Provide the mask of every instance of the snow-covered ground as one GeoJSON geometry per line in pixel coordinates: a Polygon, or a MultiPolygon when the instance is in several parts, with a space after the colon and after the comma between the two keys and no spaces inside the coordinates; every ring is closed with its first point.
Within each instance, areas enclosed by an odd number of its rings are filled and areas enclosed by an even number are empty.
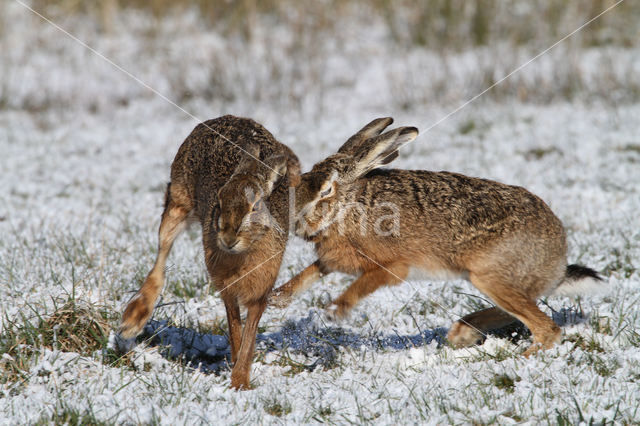
{"type": "MultiPolygon", "coordinates": [[[[402,51],[388,42],[381,26],[357,22],[334,39],[322,40],[317,56],[290,50],[296,36],[285,29],[259,30],[255,40],[248,44],[199,27],[191,11],[167,20],[161,28],[153,28],[142,12],[124,11],[116,34],[96,33],[91,21],[68,17],[55,22],[188,111],[189,115],[15,3],[2,4],[0,74],[0,311],[5,342],[10,322],[21,326],[45,317],[70,298],[119,313],[153,263],[164,189],[174,153],[198,121],[229,113],[256,118],[299,155],[305,169],[338,148],[347,137],[374,117],[392,115],[398,125],[416,125],[423,133],[403,150],[394,167],[455,171],[524,186],[547,201],[568,229],[571,262],[580,262],[603,272],[608,292],[579,301],[588,320],[564,326],[562,344],[528,359],[518,355],[526,345],[491,337],[480,347],[459,350],[410,338],[446,328],[460,316],[489,303],[465,281],[437,282],[418,281],[380,290],[360,303],[349,320],[333,325],[321,316],[322,306],[346,287],[352,277],[330,274],[285,310],[268,308],[261,322],[263,335],[278,334],[285,327],[342,336],[363,345],[336,345],[328,362],[318,353],[261,343],[252,370],[253,391],[236,392],[229,389],[229,370],[210,375],[162,357],[158,348],[137,347],[130,363],[109,362],[101,351],[85,354],[61,351],[43,344],[7,349],[0,360],[3,375],[17,352],[29,354],[20,376],[0,381],[0,424],[45,422],[74,413],[83,419],[110,423],[209,424],[234,423],[481,423],[640,422],[640,104],[618,101],[640,73],[640,49],[610,47],[572,51],[570,69],[563,68],[567,53],[559,47],[514,77],[533,99],[537,87],[549,103],[526,103],[512,81],[513,94],[482,97],[443,121],[462,102],[482,90],[487,63],[496,67],[492,82],[527,59],[527,51],[510,54],[505,46],[450,55],[445,70],[438,68],[442,57],[421,49],[402,51]],[[569,101],[551,96],[555,76],[569,75],[580,68],[582,81],[593,81],[569,101]],[[387,337],[416,343],[410,348],[370,341],[387,337]],[[598,80],[604,70],[610,70],[606,83],[598,80]]],[[[222,301],[209,293],[197,226],[178,239],[169,260],[168,283],[154,318],[197,330],[210,330],[226,318],[222,301]]],[[[282,283],[315,259],[311,245],[292,237],[277,282],[282,283]]],[[[546,312],[576,306],[573,300],[547,299],[546,312]]]]}

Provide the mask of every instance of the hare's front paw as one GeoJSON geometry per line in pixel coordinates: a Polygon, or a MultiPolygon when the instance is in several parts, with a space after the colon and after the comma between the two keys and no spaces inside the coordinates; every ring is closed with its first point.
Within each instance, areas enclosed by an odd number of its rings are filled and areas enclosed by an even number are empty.
{"type": "Polygon", "coordinates": [[[120,333],[113,333],[113,348],[117,354],[122,355],[126,354],[133,349],[136,345],[136,341],[135,337],[128,338],[124,338],[120,333]]]}
{"type": "Polygon", "coordinates": [[[447,339],[453,348],[459,348],[472,346],[478,344],[482,339],[481,333],[476,329],[471,327],[471,326],[460,321],[456,321],[451,327],[447,335],[447,339]]]}
{"type": "Polygon", "coordinates": [[[270,294],[268,301],[268,305],[281,309],[285,308],[292,302],[292,297],[289,293],[276,289],[270,294]]]}
{"type": "Polygon", "coordinates": [[[328,319],[332,321],[337,321],[345,319],[350,315],[351,309],[353,307],[345,303],[333,302],[330,306],[326,308],[325,312],[328,319]]]}
{"type": "Polygon", "coordinates": [[[128,340],[135,337],[142,332],[143,328],[147,322],[151,315],[153,307],[148,301],[144,294],[139,293],[133,297],[127,306],[123,314],[120,326],[118,332],[122,339],[128,340]]]}
{"type": "Polygon", "coordinates": [[[240,370],[234,367],[232,370],[231,379],[231,388],[237,390],[248,390],[252,389],[250,382],[249,371],[245,370],[240,371],[240,370]]]}
{"type": "Polygon", "coordinates": [[[541,337],[538,337],[531,345],[523,354],[524,357],[529,357],[537,353],[538,351],[551,349],[560,341],[561,335],[561,331],[559,327],[554,324],[554,325],[549,332],[541,337]]]}

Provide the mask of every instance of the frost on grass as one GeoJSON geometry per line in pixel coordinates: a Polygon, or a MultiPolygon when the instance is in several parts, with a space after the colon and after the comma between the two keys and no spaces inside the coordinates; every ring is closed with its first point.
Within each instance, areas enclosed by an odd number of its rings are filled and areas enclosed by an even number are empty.
{"type": "MultiPolygon", "coordinates": [[[[170,97],[183,93],[184,107],[202,120],[229,113],[256,118],[299,155],[305,169],[338,148],[348,136],[374,117],[393,115],[399,125],[416,125],[423,132],[415,142],[402,148],[396,167],[455,171],[523,186],[542,197],[564,222],[569,238],[569,261],[588,265],[604,273],[607,293],[573,300],[549,298],[540,306],[564,327],[560,345],[526,360],[519,355],[530,340],[509,340],[515,330],[488,338],[482,346],[456,350],[438,344],[441,334],[458,318],[489,303],[467,283],[414,281],[378,291],[357,305],[349,319],[339,324],[326,323],[314,314],[347,287],[353,278],[337,273],[323,278],[285,310],[267,309],[262,319],[251,391],[229,391],[224,305],[210,292],[197,225],[178,238],[170,257],[166,288],[147,330],[151,345],[140,344],[125,358],[112,352],[107,338],[124,306],[151,268],[157,244],[156,236],[170,162],[195,121],[33,17],[14,1],[2,4],[0,39],[8,46],[0,55],[0,175],[0,424],[67,423],[169,424],[278,423],[559,423],[600,422],[635,423],[640,422],[640,230],[638,219],[640,208],[640,107],[633,98],[639,58],[636,46],[559,50],[526,68],[496,96],[482,98],[427,131],[433,125],[508,69],[530,58],[526,50],[505,45],[447,53],[395,45],[377,20],[350,21],[335,38],[327,35],[300,39],[289,27],[266,28],[248,43],[201,26],[192,11],[167,18],[166,25],[153,29],[148,16],[138,11],[124,11],[117,33],[100,34],[91,19],[64,18],[64,26],[170,97]],[[582,83],[569,98],[561,95],[578,71],[582,83]],[[513,99],[521,89],[527,98],[551,103],[528,104],[513,99]],[[218,374],[204,374],[207,365],[218,374]]],[[[278,285],[314,261],[313,247],[293,237],[286,251],[278,285]]]]}

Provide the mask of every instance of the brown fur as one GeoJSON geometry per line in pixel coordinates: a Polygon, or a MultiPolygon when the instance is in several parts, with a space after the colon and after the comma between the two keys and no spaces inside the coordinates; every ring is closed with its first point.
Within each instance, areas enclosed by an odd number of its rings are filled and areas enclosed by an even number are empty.
{"type": "MultiPolygon", "coordinates": [[[[523,188],[447,172],[374,169],[396,157],[399,145],[417,136],[417,128],[401,128],[377,135],[393,121],[387,118],[375,120],[348,141],[337,153],[314,165],[311,171],[302,175],[296,194],[297,233],[315,243],[318,260],[300,274],[306,279],[296,277],[274,292],[274,304],[285,306],[294,294],[306,287],[321,272],[339,271],[359,276],[345,292],[332,303],[337,316],[346,316],[359,300],[382,286],[403,282],[411,269],[466,277],[502,309],[520,320],[531,330],[536,344],[531,349],[551,347],[558,339],[560,331],[550,318],[539,310],[535,302],[538,297],[553,290],[565,277],[567,269],[565,232],[560,221],[542,200],[523,188]],[[391,220],[395,205],[399,223],[391,220]],[[342,220],[327,224],[338,217],[342,220]]],[[[476,331],[483,333],[489,325],[510,323],[509,316],[493,309],[472,316],[470,324],[462,322],[451,328],[448,338],[456,345],[468,344],[476,331]]]]}
{"type": "Polygon", "coordinates": [[[287,147],[276,140],[264,127],[250,119],[225,116],[198,125],[180,147],[171,167],[171,182],[167,189],[165,206],[159,230],[159,249],[155,265],[124,311],[120,331],[122,337],[131,338],[139,334],[150,317],[156,301],[163,287],[165,262],[174,240],[190,219],[198,220],[202,227],[206,265],[211,279],[223,299],[227,313],[233,366],[230,386],[237,389],[249,387],[249,375],[258,323],[266,305],[267,298],[275,282],[288,236],[288,187],[299,182],[299,162],[294,153],[287,147]],[[240,314],[240,305],[247,307],[247,319],[243,329],[240,314]]]}

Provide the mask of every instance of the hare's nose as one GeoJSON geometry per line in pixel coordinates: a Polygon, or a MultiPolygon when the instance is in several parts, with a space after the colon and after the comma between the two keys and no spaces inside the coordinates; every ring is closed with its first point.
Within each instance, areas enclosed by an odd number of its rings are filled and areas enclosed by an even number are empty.
{"type": "Polygon", "coordinates": [[[238,241],[236,237],[232,235],[224,234],[226,235],[220,235],[219,240],[221,247],[222,248],[226,250],[230,250],[238,244],[238,241]]]}
{"type": "Polygon", "coordinates": [[[303,236],[304,235],[307,228],[307,225],[305,221],[303,220],[297,220],[295,224],[295,234],[299,236],[303,236]]]}

